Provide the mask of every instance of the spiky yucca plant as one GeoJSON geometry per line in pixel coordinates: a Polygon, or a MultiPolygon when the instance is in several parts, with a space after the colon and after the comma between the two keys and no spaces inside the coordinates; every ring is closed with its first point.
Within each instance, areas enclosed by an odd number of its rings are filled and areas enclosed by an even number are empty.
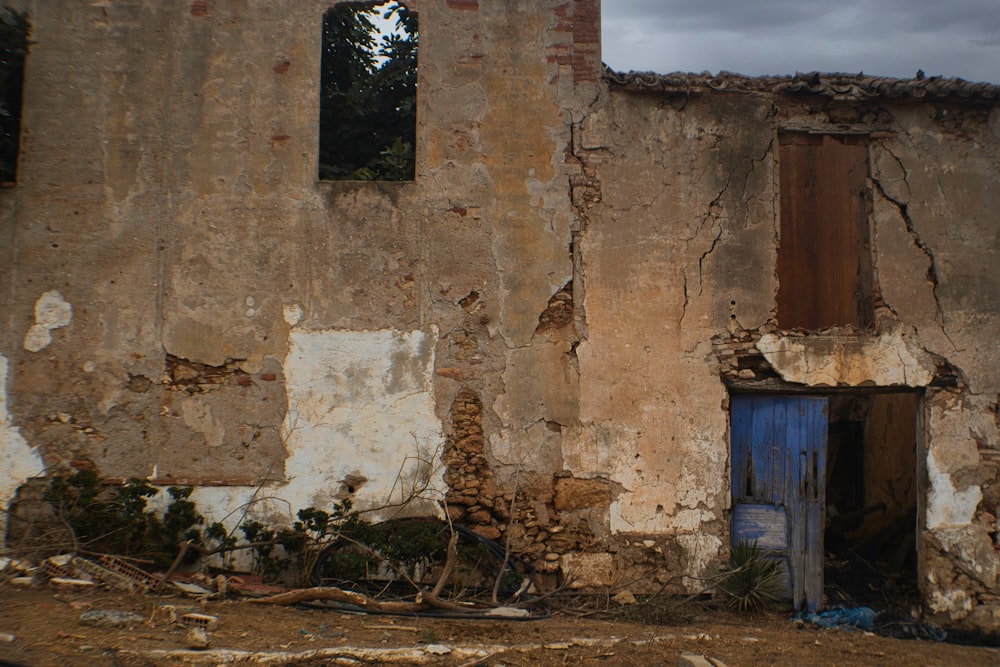
{"type": "Polygon", "coordinates": [[[722,592],[726,606],[743,612],[756,613],[763,611],[770,603],[777,600],[782,587],[782,572],[780,561],[766,557],[765,553],[758,547],[756,540],[752,541],[741,540],[732,547],[728,564],[723,573],[723,577],[718,585],[718,590],[722,592]]]}

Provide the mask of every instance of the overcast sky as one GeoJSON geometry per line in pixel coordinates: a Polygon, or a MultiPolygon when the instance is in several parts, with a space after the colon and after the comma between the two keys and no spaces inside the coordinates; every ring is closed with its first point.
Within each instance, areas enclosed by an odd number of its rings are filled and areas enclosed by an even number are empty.
{"type": "Polygon", "coordinates": [[[941,75],[1000,84],[1000,0],[602,0],[602,60],[617,71],[694,72],[727,70],[753,76],[815,71],[857,73],[912,78],[920,68],[929,76],[941,75]]]}

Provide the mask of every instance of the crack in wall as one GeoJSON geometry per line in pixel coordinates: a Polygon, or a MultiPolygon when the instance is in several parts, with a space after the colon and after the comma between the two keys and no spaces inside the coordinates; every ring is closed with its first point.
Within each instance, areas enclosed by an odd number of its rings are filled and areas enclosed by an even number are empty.
{"type": "MultiPolygon", "coordinates": [[[[587,325],[585,307],[586,282],[582,242],[588,232],[590,221],[588,213],[590,208],[602,202],[601,184],[592,168],[588,168],[587,159],[589,151],[580,144],[581,124],[571,121],[569,127],[570,135],[566,153],[567,164],[577,164],[579,170],[579,174],[570,174],[568,179],[571,206],[575,214],[570,231],[570,256],[572,267],[572,291],[574,318],[577,340],[587,339],[587,325]]],[[[593,113],[600,102],[600,95],[596,95],[587,108],[593,113]]]]}
{"type": "MultiPolygon", "coordinates": [[[[757,158],[750,157],[750,167],[744,178],[743,191],[745,197],[748,189],[749,179],[756,169],[758,164],[763,163],[772,152],[774,144],[774,137],[772,137],[761,156],[757,158]]],[[[750,196],[747,201],[756,197],[750,196]]]]}
{"type": "MultiPolygon", "coordinates": [[[[728,190],[730,184],[737,167],[734,166],[728,173],[724,184],[719,192],[709,203],[708,210],[702,219],[698,229],[692,237],[684,240],[686,248],[690,246],[691,241],[696,240],[711,221],[713,228],[722,216],[722,208],[721,200],[728,190]]],[[[708,249],[701,254],[698,260],[698,296],[703,295],[703,262],[715,249],[723,234],[725,228],[719,223],[719,228],[708,249]]],[[[678,328],[682,327],[691,298],[688,287],[687,266],[685,266],[683,272],[683,293],[684,299],[682,304],[681,315],[678,321],[678,328]]]]}
{"type": "MultiPolygon", "coordinates": [[[[878,178],[873,177],[872,181],[878,193],[887,201],[895,206],[915,247],[919,249],[926,257],[928,261],[926,277],[931,284],[933,296],[936,308],[936,318],[940,324],[941,333],[951,344],[953,348],[958,349],[947,331],[945,317],[938,290],[939,284],[936,261],[933,251],[921,238],[908,211],[908,205],[889,194],[878,178]]],[[[908,173],[904,170],[904,181],[909,191],[909,185],[906,179],[908,173]]]]}
{"type": "MultiPolygon", "coordinates": [[[[706,227],[707,223],[711,220],[713,228],[718,222],[718,229],[709,246],[698,258],[698,291],[697,296],[702,296],[704,292],[704,262],[715,250],[727,229],[720,222],[723,216],[722,199],[727,193],[739,166],[734,166],[727,175],[725,183],[714,199],[709,204],[708,211],[702,219],[702,223],[693,237],[684,241],[689,245],[692,240],[697,238],[706,227]]],[[[763,163],[773,150],[774,142],[774,137],[772,137],[760,157],[750,157],[749,166],[743,177],[742,195],[740,199],[745,209],[748,202],[756,198],[753,196],[747,197],[750,179],[759,164],[763,163]]],[[[686,267],[683,273],[682,289],[684,297],[678,327],[682,326],[692,297],[689,290],[686,267]]]]}

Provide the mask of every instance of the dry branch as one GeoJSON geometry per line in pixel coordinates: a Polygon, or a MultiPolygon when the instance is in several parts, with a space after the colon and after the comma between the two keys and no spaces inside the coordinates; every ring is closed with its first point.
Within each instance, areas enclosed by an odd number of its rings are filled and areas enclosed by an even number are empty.
{"type": "Polygon", "coordinates": [[[446,561],[437,582],[429,596],[435,599],[437,599],[451,575],[454,569],[457,559],[457,550],[458,532],[452,532],[450,536],[447,551],[446,561]]]}
{"type": "Polygon", "coordinates": [[[254,598],[246,601],[249,603],[287,605],[316,600],[329,600],[354,605],[371,611],[402,612],[416,612],[429,609],[444,609],[458,611],[469,611],[468,606],[442,600],[429,593],[419,593],[413,601],[379,601],[362,594],[333,587],[315,587],[286,592],[263,598],[254,598]]]}
{"type": "Polygon", "coordinates": [[[372,611],[399,612],[416,612],[429,609],[443,609],[455,611],[468,611],[469,606],[441,599],[439,596],[454,569],[457,558],[457,546],[458,534],[453,532],[448,543],[447,557],[440,576],[432,591],[420,591],[413,601],[391,601],[381,602],[363,594],[334,587],[316,587],[291,591],[264,598],[250,599],[251,603],[286,605],[315,600],[329,600],[353,605],[372,611]]]}

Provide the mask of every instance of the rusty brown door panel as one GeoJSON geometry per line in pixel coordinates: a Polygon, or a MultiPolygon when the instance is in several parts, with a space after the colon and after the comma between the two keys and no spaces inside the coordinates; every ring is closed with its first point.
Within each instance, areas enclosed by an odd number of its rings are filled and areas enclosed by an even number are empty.
{"type": "Polygon", "coordinates": [[[840,137],[827,135],[785,134],[780,136],[780,241],[777,260],[779,286],[777,302],[778,320],[780,328],[814,330],[835,326],[853,325],[864,329],[871,323],[871,263],[868,245],[868,149],[865,137],[840,137]]]}

